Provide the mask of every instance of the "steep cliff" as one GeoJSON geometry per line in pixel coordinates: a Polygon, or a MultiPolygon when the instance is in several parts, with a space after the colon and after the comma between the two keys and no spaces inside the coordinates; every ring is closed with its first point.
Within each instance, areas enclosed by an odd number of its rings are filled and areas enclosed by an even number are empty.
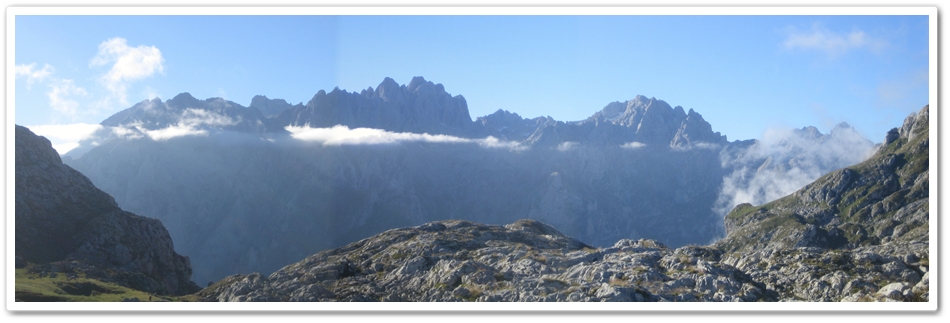
{"type": "Polygon", "coordinates": [[[188,258],[175,253],[171,238],[159,220],[140,216],[121,210],[111,196],[96,188],[85,176],[63,164],[48,140],[33,133],[25,127],[16,126],[15,138],[16,142],[16,203],[15,210],[16,222],[15,251],[18,262],[45,264],[51,263],[62,271],[79,271],[89,276],[151,293],[180,295],[195,292],[198,288],[190,279],[192,270],[188,258]]]}

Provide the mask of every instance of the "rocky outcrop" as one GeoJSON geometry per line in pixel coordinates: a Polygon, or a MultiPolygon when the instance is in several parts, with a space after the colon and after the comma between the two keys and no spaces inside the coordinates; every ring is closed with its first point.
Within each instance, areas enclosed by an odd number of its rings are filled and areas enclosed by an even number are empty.
{"type": "Polygon", "coordinates": [[[465,221],[451,220],[428,223],[417,227],[391,230],[338,249],[325,251],[288,266],[266,277],[259,274],[230,276],[202,292],[207,301],[555,301],[743,301],[776,300],[774,294],[742,272],[720,263],[721,251],[695,246],[671,249],[653,240],[621,240],[611,247],[597,249],[565,236],[550,226],[533,220],[521,220],[504,226],[486,225],[465,221]]]}
{"type": "Polygon", "coordinates": [[[927,241],[893,242],[880,245],[870,245],[851,249],[845,248],[833,249],[810,247],[782,248],[765,248],[743,253],[726,252],[721,261],[723,265],[731,266],[747,274],[755,281],[762,283],[766,289],[775,293],[779,299],[794,301],[929,301],[929,250],[927,241]]]}
{"type": "Polygon", "coordinates": [[[111,196],[96,188],[85,176],[63,164],[48,140],[34,134],[27,128],[16,125],[16,213],[15,253],[18,260],[39,264],[63,271],[80,271],[88,276],[157,294],[183,294],[195,292],[199,287],[190,281],[191,269],[189,259],[174,252],[173,243],[159,220],[139,216],[121,210],[111,196]]]}
{"type": "Polygon", "coordinates": [[[872,246],[823,253],[815,248],[795,248],[761,251],[746,255],[729,254],[715,247],[688,246],[672,249],[654,240],[622,240],[607,248],[593,248],[561,234],[548,225],[532,220],[523,220],[503,226],[485,225],[466,221],[450,220],[429,223],[416,227],[391,230],[338,249],[323,251],[266,276],[259,273],[230,276],[199,293],[205,301],[448,301],[521,302],[561,301],[678,302],[714,301],[745,302],[768,301],[927,301],[929,297],[929,263],[925,245],[900,245],[872,246]],[[896,250],[912,251],[894,256],[896,250]]]}

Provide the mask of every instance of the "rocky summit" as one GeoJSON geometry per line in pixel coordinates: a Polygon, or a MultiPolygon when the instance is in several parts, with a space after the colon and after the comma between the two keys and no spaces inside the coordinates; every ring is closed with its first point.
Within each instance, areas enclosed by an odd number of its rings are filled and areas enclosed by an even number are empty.
{"type": "Polygon", "coordinates": [[[83,175],[63,163],[47,139],[36,135],[25,127],[16,126],[15,139],[16,186],[15,191],[15,221],[16,225],[15,252],[18,267],[31,263],[34,269],[45,272],[81,273],[89,277],[151,293],[179,295],[193,293],[200,288],[189,280],[192,272],[189,258],[175,253],[171,238],[160,220],[140,216],[121,210],[111,196],[98,189],[83,175]]]}
{"type": "Polygon", "coordinates": [[[553,227],[534,220],[520,220],[504,226],[480,224],[461,220],[436,221],[408,228],[390,230],[337,249],[323,251],[266,276],[257,273],[230,276],[201,292],[205,301],[655,301],[929,301],[929,107],[925,107],[887,134],[884,145],[867,161],[829,174],[786,197],[757,207],[747,204],[737,206],[726,218],[727,237],[709,246],[689,245],[673,249],[651,239],[621,240],[609,247],[595,248],[561,233],[553,227]]]}

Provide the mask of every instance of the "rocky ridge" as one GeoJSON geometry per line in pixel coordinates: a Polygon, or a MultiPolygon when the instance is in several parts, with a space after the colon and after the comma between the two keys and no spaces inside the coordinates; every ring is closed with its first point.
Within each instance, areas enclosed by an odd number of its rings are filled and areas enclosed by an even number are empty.
{"type": "Polygon", "coordinates": [[[486,225],[465,221],[450,220],[429,223],[416,227],[390,230],[339,249],[324,251],[282,269],[268,276],[257,274],[230,276],[201,292],[208,301],[569,301],[740,301],[777,300],[775,294],[740,271],[719,263],[721,252],[711,248],[691,246],[671,249],[653,240],[621,240],[612,247],[597,249],[565,236],[550,226],[533,220],[521,220],[505,226],[486,225]]]}
{"type": "Polygon", "coordinates": [[[15,138],[16,144],[16,198],[15,212],[16,220],[15,253],[18,265],[37,263],[35,267],[55,272],[81,272],[90,277],[152,293],[181,295],[195,292],[200,288],[190,280],[192,270],[189,258],[175,253],[171,238],[159,220],[140,216],[121,210],[112,197],[97,188],[82,174],[63,164],[48,140],[33,133],[25,127],[16,126],[15,138]]]}
{"type": "Polygon", "coordinates": [[[321,127],[331,127],[337,125],[343,125],[353,128],[373,128],[396,132],[404,132],[457,135],[468,137],[475,134],[474,124],[469,113],[466,100],[460,95],[453,96],[446,92],[443,84],[436,84],[418,76],[412,79],[408,85],[400,85],[391,78],[385,78],[376,89],[370,87],[358,93],[344,91],[336,88],[328,93],[322,89],[306,104],[283,111],[276,117],[276,122],[283,125],[321,127]]]}

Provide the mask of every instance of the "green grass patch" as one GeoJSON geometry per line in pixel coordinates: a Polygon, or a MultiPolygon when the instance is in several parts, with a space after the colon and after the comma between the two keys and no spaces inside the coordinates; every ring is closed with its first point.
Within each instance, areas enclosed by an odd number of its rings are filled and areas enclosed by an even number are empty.
{"type": "Polygon", "coordinates": [[[136,298],[141,301],[189,301],[193,298],[185,297],[175,297],[152,295],[148,293],[111,283],[89,278],[82,274],[77,274],[75,278],[70,278],[64,273],[56,273],[55,277],[45,276],[41,277],[37,274],[28,272],[28,268],[20,268],[15,270],[15,296],[17,301],[66,302],[118,302],[128,299],[136,298]]]}
{"type": "Polygon", "coordinates": [[[757,208],[752,205],[748,203],[742,203],[744,204],[737,205],[727,216],[728,219],[732,219],[737,220],[745,217],[751,213],[758,211],[761,208],[757,208]]]}

